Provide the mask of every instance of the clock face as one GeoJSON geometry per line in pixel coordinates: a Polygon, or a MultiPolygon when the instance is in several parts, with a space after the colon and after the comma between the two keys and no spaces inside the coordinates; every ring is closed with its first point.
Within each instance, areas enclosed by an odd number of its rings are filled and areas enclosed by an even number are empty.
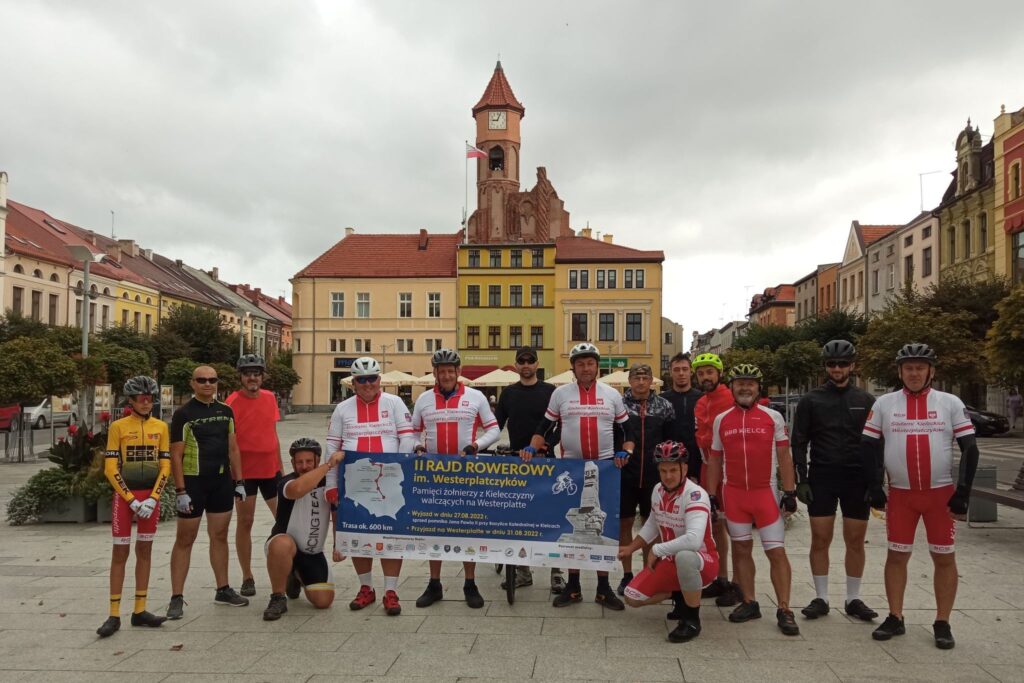
{"type": "Polygon", "coordinates": [[[489,113],[489,129],[505,130],[507,126],[507,112],[503,111],[493,111],[489,113]]]}

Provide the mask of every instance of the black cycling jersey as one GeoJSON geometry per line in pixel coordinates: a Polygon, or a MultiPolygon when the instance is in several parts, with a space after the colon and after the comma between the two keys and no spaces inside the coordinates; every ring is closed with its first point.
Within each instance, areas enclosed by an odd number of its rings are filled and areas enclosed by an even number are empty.
{"type": "Polygon", "coordinates": [[[659,480],[656,466],[653,460],[654,447],[659,443],[672,438],[675,430],[675,412],[671,403],[652,391],[644,401],[633,398],[631,389],[625,389],[623,399],[629,418],[629,424],[635,441],[634,454],[628,461],[622,471],[623,478],[636,481],[638,486],[652,485],[659,480]]]}
{"type": "Polygon", "coordinates": [[[704,394],[701,390],[692,386],[688,391],[682,392],[670,389],[664,391],[659,395],[672,403],[675,413],[674,430],[671,438],[684,444],[688,453],[688,477],[699,480],[701,471],[702,459],[696,440],[695,434],[696,430],[694,408],[698,399],[704,394]]]}
{"type": "Polygon", "coordinates": [[[812,471],[860,470],[861,464],[860,445],[863,428],[875,399],[869,393],[850,384],[842,389],[830,381],[804,395],[797,405],[791,439],[793,457],[799,479],[806,479],[808,472],[808,444],[810,448],[810,465],[812,471]]]}
{"type": "Polygon", "coordinates": [[[170,429],[170,443],[184,442],[184,449],[182,467],[185,475],[211,475],[229,472],[229,435],[234,432],[234,415],[230,406],[215,399],[207,404],[194,397],[173,413],[170,429]]]}
{"type": "MultiPolygon", "coordinates": [[[[539,381],[531,385],[523,385],[520,381],[503,389],[497,403],[495,414],[500,430],[507,424],[510,446],[515,452],[530,445],[531,438],[541,422],[555,387],[545,382],[539,381]]],[[[557,427],[544,435],[550,454],[554,454],[554,446],[560,441],[557,427]]]]}

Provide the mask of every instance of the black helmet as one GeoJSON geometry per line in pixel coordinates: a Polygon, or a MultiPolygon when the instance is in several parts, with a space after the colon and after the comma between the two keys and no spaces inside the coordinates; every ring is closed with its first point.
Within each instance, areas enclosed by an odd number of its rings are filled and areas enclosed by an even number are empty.
{"type": "Polygon", "coordinates": [[[236,364],[236,369],[241,372],[245,370],[254,369],[265,371],[266,367],[263,357],[255,354],[245,354],[239,358],[236,364]]]}
{"type": "Polygon", "coordinates": [[[158,384],[153,378],[146,376],[137,376],[129,379],[125,382],[122,393],[126,396],[135,396],[147,394],[156,397],[160,393],[158,384]]]}
{"type": "Polygon", "coordinates": [[[849,341],[842,339],[828,341],[822,348],[822,356],[823,360],[853,360],[856,355],[856,350],[854,345],[849,341]]]}
{"type": "Polygon", "coordinates": [[[454,350],[446,348],[442,348],[433,353],[431,360],[432,367],[436,367],[440,365],[448,365],[461,366],[461,359],[458,353],[454,350]]]}
{"type": "Polygon", "coordinates": [[[302,437],[294,441],[293,441],[289,448],[290,457],[293,457],[299,451],[312,451],[318,459],[321,455],[322,451],[320,443],[315,439],[307,437],[302,437]]]}
{"type": "Polygon", "coordinates": [[[685,463],[687,456],[687,451],[685,447],[682,443],[669,440],[660,443],[655,446],[653,455],[655,464],[666,463],[672,463],[676,462],[685,463]]]}
{"type": "Polygon", "coordinates": [[[926,344],[920,343],[908,343],[901,348],[896,355],[896,359],[897,366],[909,360],[922,360],[927,362],[932,365],[937,364],[937,358],[933,349],[926,344]]]}

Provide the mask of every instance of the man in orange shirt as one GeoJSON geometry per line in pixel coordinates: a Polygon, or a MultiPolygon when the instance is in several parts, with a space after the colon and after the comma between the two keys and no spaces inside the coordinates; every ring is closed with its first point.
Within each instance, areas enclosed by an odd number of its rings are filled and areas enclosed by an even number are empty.
{"type": "MultiPolygon", "coordinates": [[[[695,440],[701,452],[703,464],[707,465],[713,438],[713,425],[716,417],[734,406],[734,399],[728,387],[722,383],[724,366],[719,356],[711,353],[703,353],[695,357],[691,364],[696,376],[699,387],[704,393],[697,401],[694,409],[696,426],[695,440]]],[[[720,560],[717,578],[702,591],[702,597],[716,597],[716,605],[724,607],[736,605],[742,598],[738,585],[728,580],[728,570],[729,538],[724,519],[713,508],[713,537],[719,553],[720,560]]],[[[707,466],[701,469],[701,486],[706,487],[707,466]]],[[[721,500],[720,491],[707,490],[714,500],[721,500]]]]}
{"type": "Polygon", "coordinates": [[[277,401],[273,393],[262,389],[265,369],[264,359],[258,355],[248,354],[240,357],[236,366],[239,372],[242,388],[228,396],[226,402],[234,412],[237,440],[241,455],[242,477],[245,481],[246,496],[245,500],[237,500],[236,550],[243,576],[240,592],[243,596],[255,596],[255,585],[251,564],[251,537],[256,505],[256,491],[260,492],[272,514],[276,517],[278,484],[282,476],[280,448],[276,427],[279,416],[277,401]]]}

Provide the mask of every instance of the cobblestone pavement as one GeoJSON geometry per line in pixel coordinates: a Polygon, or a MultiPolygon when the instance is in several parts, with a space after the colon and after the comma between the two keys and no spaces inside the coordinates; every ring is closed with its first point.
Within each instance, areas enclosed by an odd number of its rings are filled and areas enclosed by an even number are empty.
{"type": "MultiPolygon", "coordinates": [[[[931,637],[934,603],[930,563],[921,531],[910,567],[906,606],[907,635],[884,644],[870,639],[871,625],[853,622],[839,611],[811,623],[799,616],[800,637],[783,637],[776,628],[767,565],[758,555],[759,598],[765,618],[739,626],[726,621],[726,613],[705,600],[702,635],[691,644],[668,644],[664,606],[610,613],[591,601],[595,578],[584,573],[585,603],[557,610],[550,606],[545,570],[538,571],[536,585],[518,591],[516,605],[508,606],[490,565],[481,566],[478,581],[488,604],[482,610],[469,610],[461,600],[461,565],[445,564],[447,600],[422,611],[413,605],[427,578],[426,562],[406,562],[399,591],[405,612],[399,617],[386,617],[379,605],[357,613],[346,608],[358,585],[349,562],[335,566],[338,601],[332,609],[318,612],[302,599],[292,601],[287,615],[275,623],[260,620],[269,592],[260,546],[272,524],[268,511],[259,502],[254,539],[257,594],[248,608],[214,606],[214,586],[203,532],[196,545],[187,587],[185,617],[155,630],[135,630],[127,623],[133,579],[129,568],[122,631],[102,641],[93,633],[107,614],[110,535],[108,524],[0,526],[0,681],[164,681],[497,680],[788,681],[1024,681],[1024,513],[1000,506],[998,523],[973,527],[961,523],[957,539],[961,582],[952,624],[958,643],[953,651],[937,651],[931,637]]],[[[800,608],[814,596],[807,560],[809,538],[808,520],[801,513],[786,536],[794,573],[793,603],[800,608]]],[[[868,561],[862,592],[866,602],[884,614],[884,525],[873,519],[869,528],[868,561]]],[[[169,596],[169,557],[174,525],[163,523],[155,543],[149,609],[161,614],[169,596]]],[[[283,445],[304,434],[324,438],[327,415],[291,415],[279,427],[283,445]]],[[[6,504],[13,490],[46,462],[0,465],[0,499],[6,504]]],[[[842,605],[844,585],[841,542],[832,546],[831,604],[842,605]]],[[[236,586],[241,581],[232,549],[231,579],[236,586]]],[[[998,441],[1000,457],[1013,456],[1006,443],[998,441]]],[[[378,596],[383,592],[379,566],[375,568],[378,596]]]]}

